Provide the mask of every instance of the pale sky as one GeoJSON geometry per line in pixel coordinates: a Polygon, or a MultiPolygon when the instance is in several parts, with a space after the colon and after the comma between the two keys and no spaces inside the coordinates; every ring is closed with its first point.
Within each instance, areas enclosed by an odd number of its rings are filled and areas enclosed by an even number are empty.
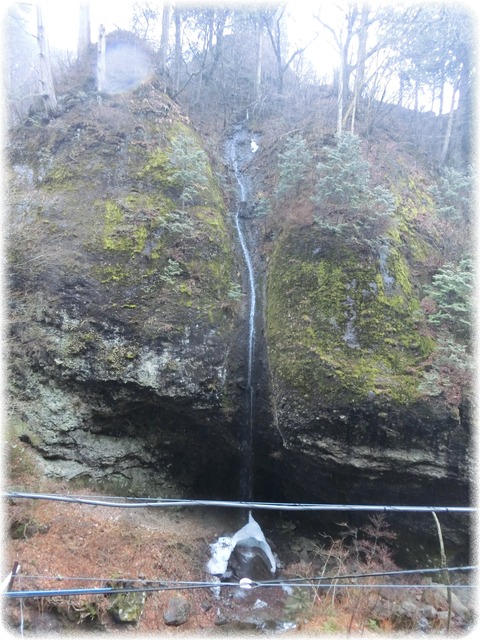
{"type": "MultiPolygon", "coordinates": [[[[71,51],[76,51],[78,34],[79,0],[41,0],[44,24],[48,37],[50,48],[67,49],[71,51]]],[[[135,1],[125,0],[93,0],[90,2],[91,34],[92,42],[96,42],[99,27],[102,23],[108,32],[118,28],[128,29],[130,25],[131,9],[135,1]]]]}

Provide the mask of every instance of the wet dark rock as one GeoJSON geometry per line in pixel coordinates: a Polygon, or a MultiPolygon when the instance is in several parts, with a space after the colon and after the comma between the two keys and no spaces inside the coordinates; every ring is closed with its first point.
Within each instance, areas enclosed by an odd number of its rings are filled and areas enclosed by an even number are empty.
{"type": "Polygon", "coordinates": [[[190,606],[188,601],[185,596],[179,595],[175,595],[170,598],[168,602],[167,608],[163,614],[163,618],[166,625],[171,626],[179,626],[186,623],[188,621],[190,614],[190,606]]]}
{"type": "Polygon", "coordinates": [[[235,546],[229,561],[229,566],[233,573],[233,576],[237,579],[247,577],[255,581],[269,580],[273,577],[269,567],[271,566],[268,558],[263,550],[257,546],[257,541],[253,538],[251,541],[245,540],[235,546]]]}

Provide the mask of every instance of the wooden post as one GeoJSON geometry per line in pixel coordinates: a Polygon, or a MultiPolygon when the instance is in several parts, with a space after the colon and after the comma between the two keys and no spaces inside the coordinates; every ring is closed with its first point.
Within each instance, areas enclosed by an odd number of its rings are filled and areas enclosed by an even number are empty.
{"type": "Polygon", "coordinates": [[[452,609],[452,598],[450,580],[449,572],[446,569],[447,564],[442,531],[440,523],[437,515],[434,511],[432,513],[437,529],[438,537],[439,541],[441,566],[445,570],[442,572],[447,591],[448,610],[447,627],[446,631],[448,635],[450,630],[452,609]]]}

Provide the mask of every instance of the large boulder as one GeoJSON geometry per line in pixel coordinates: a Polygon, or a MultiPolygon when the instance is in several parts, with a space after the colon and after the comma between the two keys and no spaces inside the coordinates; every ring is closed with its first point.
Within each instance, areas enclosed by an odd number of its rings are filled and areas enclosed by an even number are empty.
{"type": "MultiPolygon", "coordinates": [[[[282,445],[277,451],[277,468],[282,467],[281,481],[284,499],[344,504],[417,505],[468,505],[472,466],[469,430],[470,418],[467,405],[451,406],[441,398],[422,394],[423,373],[435,344],[425,329],[420,311],[419,291],[401,243],[393,244],[383,265],[374,254],[360,250],[313,227],[285,229],[278,237],[268,265],[266,331],[275,415],[271,424],[262,429],[262,437],[272,442],[280,434],[282,445]]],[[[446,537],[460,544],[465,541],[469,528],[468,516],[451,515],[442,520],[446,537]]],[[[427,515],[411,519],[411,525],[420,533],[436,536],[433,519],[427,515]]]]}
{"type": "Polygon", "coordinates": [[[15,430],[22,439],[36,447],[45,456],[47,473],[70,479],[114,484],[140,494],[155,491],[177,495],[197,483],[205,486],[233,482],[214,462],[221,454],[229,464],[237,453],[232,424],[232,399],[226,383],[238,305],[230,295],[238,274],[225,203],[214,170],[197,134],[178,106],[149,80],[135,90],[97,100],[97,94],[85,90],[83,100],[73,101],[56,120],[31,119],[12,132],[9,140],[10,176],[10,363],[9,380],[15,430]],[[215,438],[217,450],[213,451],[210,438],[215,438]]]}

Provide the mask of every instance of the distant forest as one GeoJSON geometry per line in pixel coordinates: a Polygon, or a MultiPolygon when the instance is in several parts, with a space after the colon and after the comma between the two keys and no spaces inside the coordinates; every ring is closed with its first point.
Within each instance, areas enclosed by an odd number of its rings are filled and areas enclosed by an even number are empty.
{"type": "MultiPolygon", "coordinates": [[[[80,2],[78,15],[77,42],[72,42],[71,52],[48,49],[49,32],[40,5],[16,4],[9,10],[4,26],[6,39],[5,74],[9,123],[21,121],[40,102],[50,117],[60,109],[66,78],[87,53],[95,49],[90,40],[97,40],[97,56],[131,37],[151,55],[153,71],[167,92],[199,117],[207,109],[216,113],[225,127],[240,109],[254,117],[285,104],[294,96],[296,109],[309,111],[318,95],[328,87],[335,109],[336,132],[355,131],[360,113],[363,128],[371,131],[382,116],[393,105],[403,107],[415,113],[431,111],[440,116],[441,128],[436,132],[435,161],[439,166],[454,163],[467,166],[471,151],[474,60],[474,20],[466,8],[454,3],[424,3],[420,5],[352,3],[338,6],[328,3],[209,4],[142,2],[132,3],[129,29],[110,34],[99,24],[98,37],[93,37],[89,2],[80,2]],[[319,61],[319,42],[328,54],[330,71],[325,71],[326,60],[319,61]]],[[[119,62],[119,73],[128,75],[126,60],[119,62]]],[[[97,76],[91,81],[102,89],[97,63],[97,76]]]]}

